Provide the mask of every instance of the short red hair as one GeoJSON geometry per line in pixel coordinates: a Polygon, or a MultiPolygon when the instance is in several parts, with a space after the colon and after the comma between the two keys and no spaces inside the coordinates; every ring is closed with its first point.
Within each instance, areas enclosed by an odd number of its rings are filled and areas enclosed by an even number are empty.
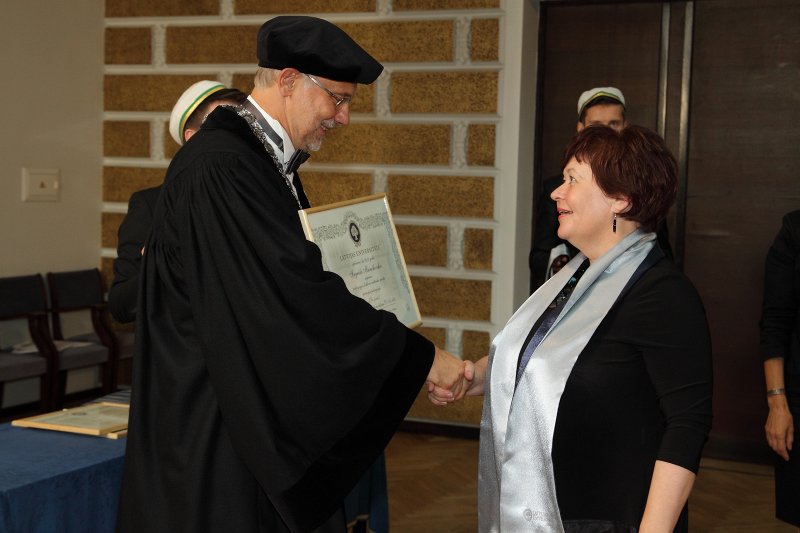
{"type": "Polygon", "coordinates": [[[663,221],[677,194],[678,166],[675,158],[659,135],[644,127],[631,125],[618,132],[606,126],[597,125],[585,128],[574,137],[565,151],[562,168],[574,157],[578,162],[587,163],[591,168],[596,182],[605,195],[612,198],[627,198],[630,202],[630,209],[619,216],[638,223],[645,231],[655,231],[663,221]]]}

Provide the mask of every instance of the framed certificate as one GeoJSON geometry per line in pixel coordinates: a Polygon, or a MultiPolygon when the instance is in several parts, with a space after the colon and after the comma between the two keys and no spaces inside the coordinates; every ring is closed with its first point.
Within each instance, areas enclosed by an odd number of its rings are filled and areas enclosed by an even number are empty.
{"type": "Polygon", "coordinates": [[[351,293],[363,299],[378,309],[392,312],[405,326],[414,327],[421,324],[421,318],[385,194],[379,194],[319,207],[315,207],[299,211],[306,238],[317,244],[322,253],[323,268],[340,275],[351,293]]]}

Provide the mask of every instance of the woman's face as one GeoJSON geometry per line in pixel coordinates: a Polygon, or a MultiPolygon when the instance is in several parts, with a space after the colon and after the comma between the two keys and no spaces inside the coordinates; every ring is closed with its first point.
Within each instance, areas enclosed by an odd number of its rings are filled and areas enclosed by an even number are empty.
{"type": "Polygon", "coordinates": [[[563,183],[551,194],[551,198],[556,202],[559,222],[558,236],[571,243],[591,259],[599,254],[590,252],[602,251],[604,253],[616,239],[612,229],[612,223],[614,215],[615,200],[606,196],[597,184],[590,166],[584,162],[579,162],[573,157],[563,169],[563,183]]]}

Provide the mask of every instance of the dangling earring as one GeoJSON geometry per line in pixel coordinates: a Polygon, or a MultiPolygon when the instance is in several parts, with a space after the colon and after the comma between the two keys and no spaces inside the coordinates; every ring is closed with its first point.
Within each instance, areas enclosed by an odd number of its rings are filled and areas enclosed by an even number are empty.
{"type": "Polygon", "coordinates": [[[612,232],[615,233],[616,233],[617,229],[617,215],[615,212],[614,215],[612,223],[612,232]]]}

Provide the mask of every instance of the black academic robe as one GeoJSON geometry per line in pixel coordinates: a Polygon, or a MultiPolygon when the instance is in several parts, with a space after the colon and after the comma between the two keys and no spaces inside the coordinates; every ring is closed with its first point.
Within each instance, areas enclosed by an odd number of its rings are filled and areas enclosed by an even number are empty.
{"type": "Polygon", "coordinates": [[[141,251],[152,224],[153,215],[161,187],[159,186],[134,192],[129,201],[127,213],[119,227],[117,255],[113,265],[114,279],[108,294],[108,304],[110,312],[116,321],[122,323],[134,322],[136,315],[139,275],[142,256],[141,251]]]}
{"type": "Polygon", "coordinates": [[[168,531],[217,532],[310,531],[325,522],[390,439],[421,388],[432,363],[434,345],[398,322],[391,313],[379,311],[349,293],[340,277],[322,270],[319,249],[305,239],[299,220],[296,201],[271,159],[242,118],[222,106],[209,115],[202,129],[176,154],[167,173],[144,254],[137,324],[137,342],[130,423],[118,520],[118,532],[168,531]]]}

